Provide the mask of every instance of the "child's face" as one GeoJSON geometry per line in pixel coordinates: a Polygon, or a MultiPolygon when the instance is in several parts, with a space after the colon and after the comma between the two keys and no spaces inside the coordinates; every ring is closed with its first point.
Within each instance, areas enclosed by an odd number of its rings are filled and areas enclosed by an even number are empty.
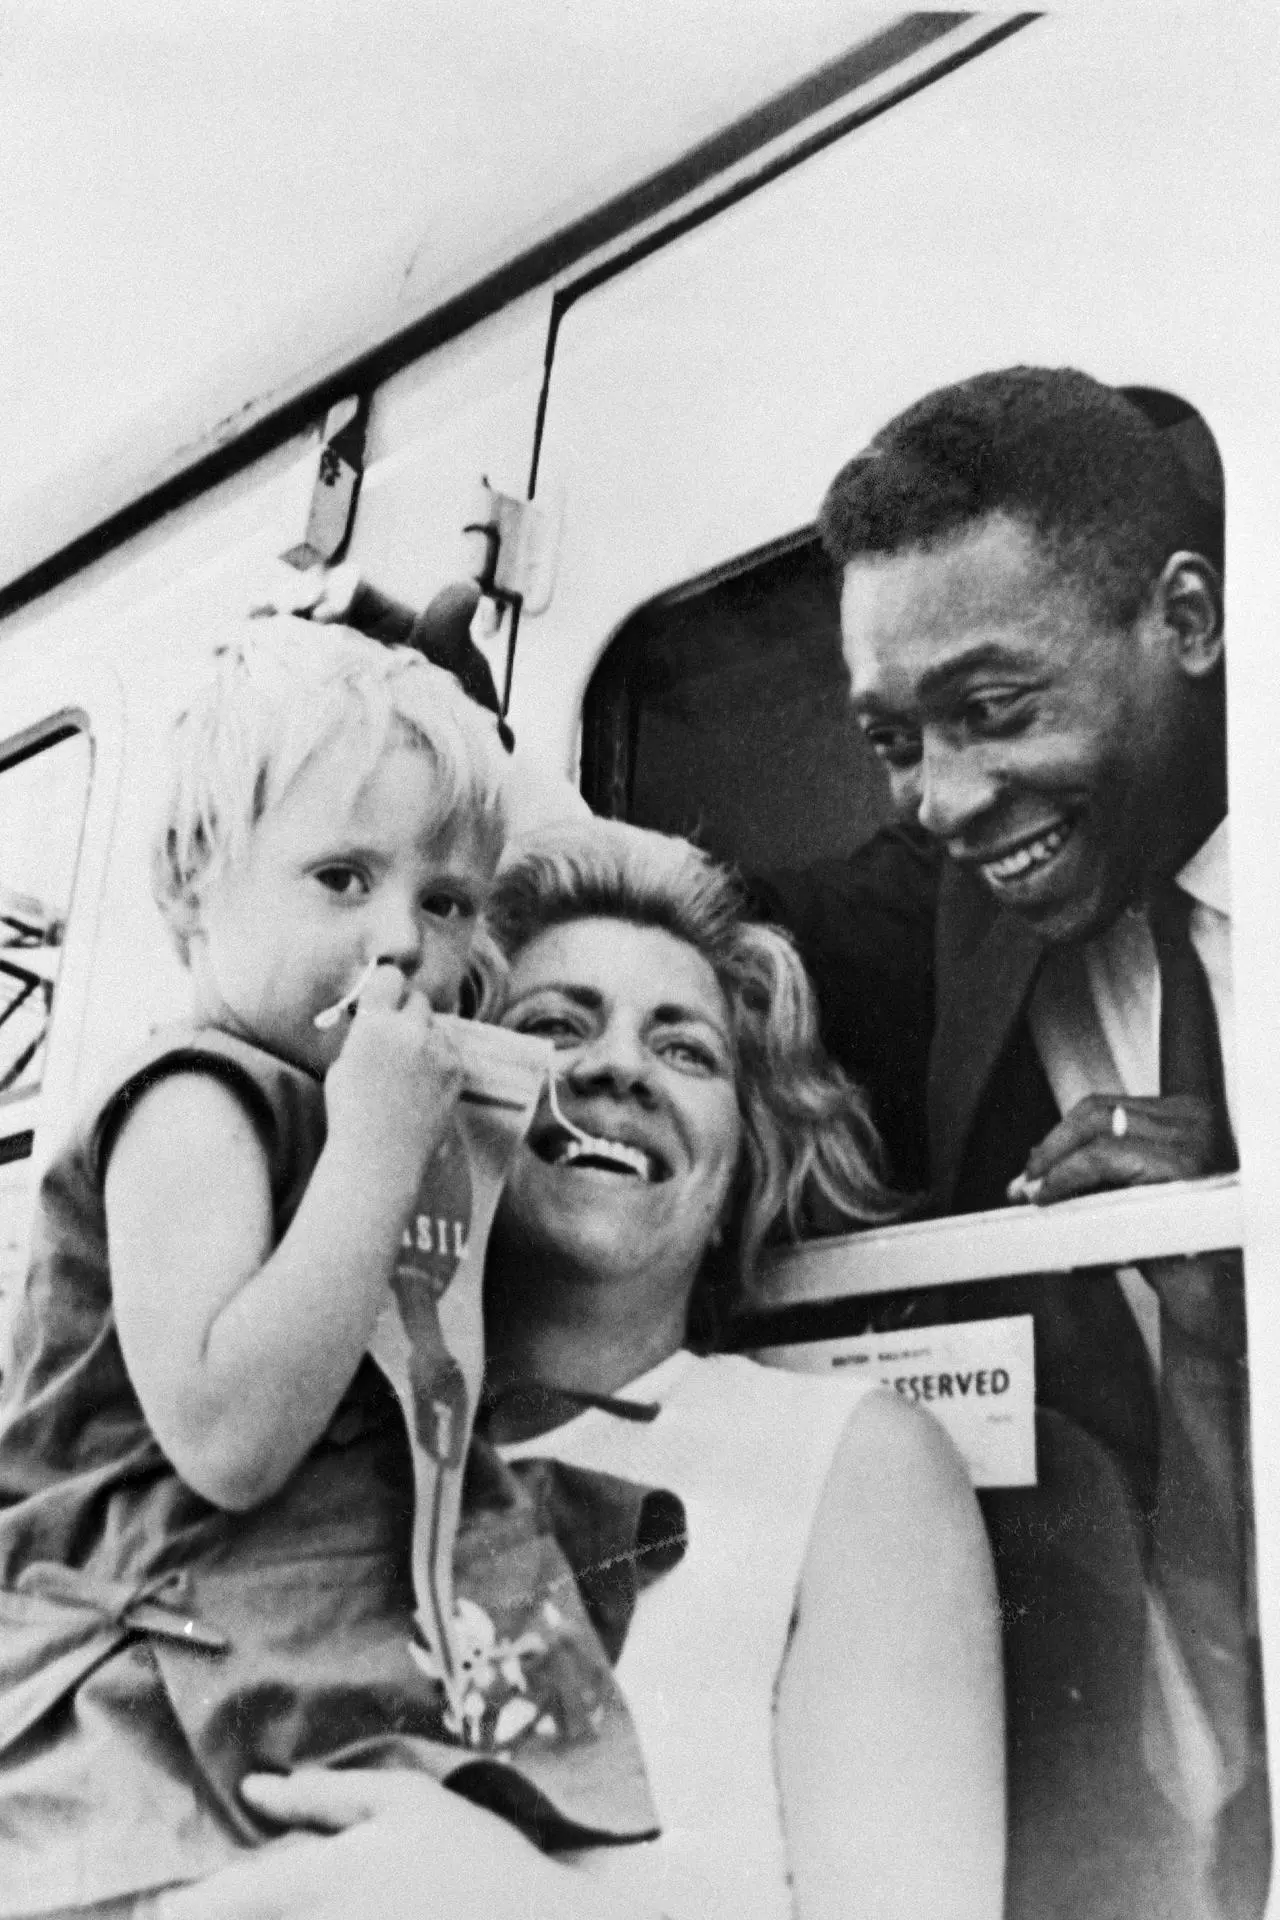
{"type": "Polygon", "coordinates": [[[353,745],[339,742],[319,753],[253,831],[244,857],[228,869],[199,901],[189,950],[198,1018],[229,1028],[298,1064],[322,1074],[338,1055],[349,1026],[345,1018],[323,1033],[315,1028],[315,1015],[350,991],[370,959],[393,960],[437,1010],[454,1011],[492,871],[480,836],[469,825],[441,821],[430,757],[405,745],[390,745],[362,785],[353,745]]]}

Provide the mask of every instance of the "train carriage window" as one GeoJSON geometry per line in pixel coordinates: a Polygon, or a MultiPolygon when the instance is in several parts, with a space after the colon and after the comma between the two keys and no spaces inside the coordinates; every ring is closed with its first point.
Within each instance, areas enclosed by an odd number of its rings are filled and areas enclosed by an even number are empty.
{"type": "MultiPolygon", "coordinates": [[[[41,1081],[90,778],[91,749],[88,735],[74,727],[44,737],[0,766],[0,1110],[38,1091],[41,1081]]],[[[0,1111],[0,1130],[7,1132],[8,1115],[0,1111]]]]}
{"type": "MultiPolygon", "coordinates": [[[[640,608],[618,633],[589,685],[583,712],[582,789],[594,812],[689,837],[748,876],[774,876],[852,854],[891,818],[886,776],[852,715],[848,672],[841,648],[838,590],[831,566],[813,532],[807,530],[706,579],[690,582],[640,608]]],[[[902,1186],[919,1187],[928,1178],[913,1086],[923,1082],[928,1034],[907,978],[893,998],[895,1068],[875,1090],[876,1116],[902,1186]]],[[[834,1051],[844,1014],[826,1005],[823,1020],[834,1051]]]]}

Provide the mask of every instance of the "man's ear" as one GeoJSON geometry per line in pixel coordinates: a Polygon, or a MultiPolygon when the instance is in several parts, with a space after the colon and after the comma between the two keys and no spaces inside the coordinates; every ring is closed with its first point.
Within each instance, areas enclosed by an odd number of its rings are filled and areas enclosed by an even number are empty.
{"type": "Polygon", "coordinates": [[[1224,655],[1222,584],[1216,569],[1202,554],[1178,550],[1166,562],[1156,587],[1156,601],[1174,645],[1177,662],[1184,674],[1193,679],[1205,679],[1219,667],[1224,655]]]}

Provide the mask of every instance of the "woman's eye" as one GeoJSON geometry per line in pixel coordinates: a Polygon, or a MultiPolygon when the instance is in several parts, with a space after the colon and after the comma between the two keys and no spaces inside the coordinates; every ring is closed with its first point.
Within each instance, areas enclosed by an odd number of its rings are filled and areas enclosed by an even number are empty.
{"type": "Polygon", "coordinates": [[[549,1040],[556,1046],[566,1046],[578,1044],[583,1037],[580,1025],[570,1017],[553,1013],[535,1013],[518,1017],[514,1024],[516,1031],[549,1040]]]}
{"type": "Polygon", "coordinates": [[[673,1039],[661,1044],[662,1057],[672,1061],[681,1068],[707,1074],[714,1073],[720,1064],[712,1049],[698,1042],[682,1039],[673,1039]]]}
{"type": "Polygon", "coordinates": [[[430,918],[449,921],[474,919],[477,910],[475,902],[468,895],[440,890],[422,896],[422,911],[430,918]]]}
{"type": "Polygon", "coordinates": [[[367,879],[359,868],[343,864],[336,864],[316,870],[315,878],[325,890],[342,899],[354,899],[363,896],[367,889],[367,879]]]}

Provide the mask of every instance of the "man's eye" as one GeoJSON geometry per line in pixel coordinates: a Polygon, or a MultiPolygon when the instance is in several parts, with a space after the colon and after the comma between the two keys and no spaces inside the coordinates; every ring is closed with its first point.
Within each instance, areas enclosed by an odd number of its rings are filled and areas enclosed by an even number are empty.
{"type": "Polygon", "coordinates": [[[1025,723],[1030,716],[1029,703],[1024,689],[1001,689],[968,696],[964,704],[963,715],[966,726],[981,734],[995,734],[1012,730],[1025,723]]]}
{"type": "Polygon", "coordinates": [[[367,889],[367,879],[359,868],[344,864],[336,863],[317,870],[314,877],[327,892],[344,899],[355,899],[363,896],[367,889]]]}
{"type": "Polygon", "coordinates": [[[912,729],[881,726],[864,728],[864,736],[879,759],[894,770],[906,770],[918,764],[921,757],[921,743],[919,734],[912,729]]]}

